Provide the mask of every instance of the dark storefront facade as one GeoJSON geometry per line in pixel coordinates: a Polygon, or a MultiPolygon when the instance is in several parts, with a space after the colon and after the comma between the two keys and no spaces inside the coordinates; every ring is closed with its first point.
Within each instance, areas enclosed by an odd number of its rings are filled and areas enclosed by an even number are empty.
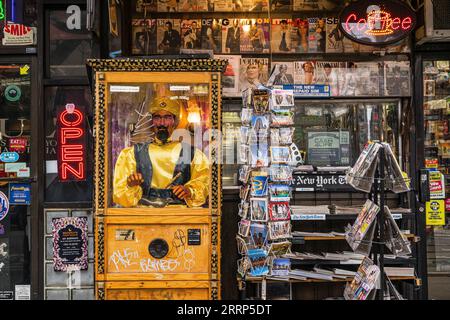
{"type": "MultiPolygon", "coordinates": [[[[95,89],[92,70],[86,67],[87,58],[204,58],[209,54],[230,62],[222,77],[222,150],[227,158],[222,167],[222,203],[220,265],[221,299],[321,299],[342,297],[346,281],[277,281],[241,278],[237,262],[241,258],[236,245],[241,204],[239,170],[242,163],[239,158],[242,102],[242,89],[256,85],[290,85],[301,83],[310,87],[296,93],[294,115],[294,142],[300,157],[295,171],[290,202],[292,231],[316,233],[343,232],[346,226],[354,221],[368,195],[356,191],[345,182],[345,170],[354,165],[367,142],[377,140],[389,143],[403,172],[411,179],[411,191],[402,194],[388,193],[385,198],[399,227],[411,243],[412,253],[407,259],[385,258],[385,266],[414,268],[414,276],[392,278],[393,285],[406,299],[449,299],[450,293],[447,284],[450,260],[446,218],[433,224],[426,220],[427,202],[439,200],[447,207],[447,194],[432,199],[420,183],[424,168],[442,172],[447,185],[448,148],[447,144],[449,104],[450,47],[442,35],[425,40],[413,32],[393,43],[365,44],[345,38],[338,26],[338,18],[347,1],[246,1],[240,6],[233,1],[163,1],[110,1],[0,0],[5,18],[0,20],[1,30],[7,24],[26,25],[21,34],[4,35],[0,51],[0,67],[2,99],[0,106],[0,188],[3,208],[8,207],[7,213],[0,217],[0,299],[90,300],[101,299],[96,284],[96,234],[94,205],[95,137],[95,89]],[[87,255],[81,271],[60,266],[54,254],[57,221],[75,221],[83,232],[87,255]],[[81,113],[75,140],[64,139],[65,115],[73,107],[81,113]],[[77,167],[65,157],[63,150],[72,150],[76,144],[77,167]],[[169,41],[172,33],[168,25],[178,31],[178,41],[169,41]],[[331,92],[324,91],[325,84],[331,85],[331,92]],[[252,38],[253,26],[259,30],[252,38]],[[169,8],[173,2],[177,10],[169,8]]],[[[292,251],[315,254],[349,251],[344,236],[328,239],[311,236],[295,236],[291,239],[292,251]]],[[[338,263],[329,260],[296,260],[291,267],[305,270],[343,268],[355,271],[359,265],[338,263]]],[[[417,20],[416,30],[427,22],[423,9],[438,1],[424,0],[413,5],[417,20]]],[[[391,12],[407,30],[411,22],[396,8],[391,12]]],[[[449,14],[448,4],[441,0],[441,12],[449,14]]],[[[450,26],[436,24],[435,29],[450,31],[450,26]]]]}

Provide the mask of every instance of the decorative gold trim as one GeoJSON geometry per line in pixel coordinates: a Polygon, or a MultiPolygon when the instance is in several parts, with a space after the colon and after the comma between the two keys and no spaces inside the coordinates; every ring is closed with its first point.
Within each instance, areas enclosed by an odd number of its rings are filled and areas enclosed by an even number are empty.
{"type": "Polygon", "coordinates": [[[103,288],[97,288],[97,300],[105,300],[105,289],[103,288]]]}
{"type": "Polygon", "coordinates": [[[102,82],[97,85],[97,97],[96,106],[97,110],[96,115],[97,119],[95,120],[96,126],[96,137],[97,135],[95,152],[96,152],[95,158],[97,162],[96,171],[94,178],[96,211],[96,215],[102,215],[105,207],[105,182],[103,178],[104,177],[105,163],[105,154],[104,150],[105,140],[105,94],[106,88],[105,84],[102,82]]]}
{"type": "Polygon", "coordinates": [[[105,72],[110,71],[182,71],[191,72],[200,71],[219,72],[223,72],[227,64],[227,60],[211,59],[188,59],[184,58],[174,59],[133,59],[128,58],[124,59],[87,59],[87,65],[93,68],[94,71],[101,71],[105,72]]]}
{"type": "Polygon", "coordinates": [[[211,282],[211,300],[219,300],[219,286],[217,282],[211,282]]]}
{"type": "Polygon", "coordinates": [[[98,222],[97,235],[97,263],[97,274],[104,274],[104,223],[102,222],[98,222]]]}

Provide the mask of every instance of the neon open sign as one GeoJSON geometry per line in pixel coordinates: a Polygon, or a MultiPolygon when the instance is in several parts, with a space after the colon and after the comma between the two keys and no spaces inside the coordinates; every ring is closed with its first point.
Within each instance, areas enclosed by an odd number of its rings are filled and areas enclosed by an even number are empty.
{"type": "Polygon", "coordinates": [[[411,8],[402,2],[395,0],[380,0],[376,1],[370,0],[361,0],[350,4],[344,8],[339,17],[340,21],[339,26],[343,33],[352,40],[363,44],[372,45],[386,45],[397,42],[405,37],[414,30],[416,23],[416,14],[411,8]]]}
{"type": "Polygon", "coordinates": [[[82,112],[76,108],[74,104],[67,104],[65,110],[64,110],[58,114],[57,125],[58,147],[58,173],[60,181],[76,181],[85,180],[86,176],[86,157],[85,122],[85,118],[82,112]]]}

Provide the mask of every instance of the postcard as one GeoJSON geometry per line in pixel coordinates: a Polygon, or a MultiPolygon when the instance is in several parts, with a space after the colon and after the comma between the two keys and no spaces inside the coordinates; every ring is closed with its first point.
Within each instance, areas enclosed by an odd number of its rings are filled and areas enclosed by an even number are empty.
{"type": "Polygon", "coordinates": [[[291,222],[289,221],[273,221],[275,222],[270,222],[268,223],[269,231],[269,239],[272,240],[287,238],[291,237],[290,229],[291,231],[291,222]]]}
{"type": "Polygon", "coordinates": [[[254,171],[256,172],[252,172],[251,189],[251,196],[258,197],[266,196],[268,192],[268,173],[263,171],[254,171]]]}
{"type": "Polygon", "coordinates": [[[250,232],[251,242],[252,246],[257,247],[263,247],[267,245],[268,238],[267,237],[268,232],[266,224],[252,223],[251,222],[250,228],[250,232]]]}
{"type": "Polygon", "coordinates": [[[251,222],[252,221],[243,219],[243,220],[240,221],[238,227],[238,234],[245,238],[249,236],[250,226],[251,222]]]}
{"type": "Polygon", "coordinates": [[[268,220],[268,200],[264,198],[251,198],[250,200],[251,220],[253,221],[257,221],[264,222],[268,220]]]}
{"type": "Polygon", "coordinates": [[[262,249],[251,249],[249,250],[248,251],[248,258],[250,259],[251,265],[251,270],[250,275],[256,277],[266,275],[269,273],[269,268],[267,263],[268,257],[267,251],[262,249]]]}
{"type": "Polygon", "coordinates": [[[274,276],[288,276],[290,271],[291,263],[290,264],[290,259],[284,258],[273,258],[271,264],[271,275],[274,276]]]}
{"type": "Polygon", "coordinates": [[[286,201],[290,201],[291,195],[291,189],[289,185],[283,184],[272,184],[269,186],[269,190],[270,200],[273,202],[286,201]]]}
{"type": "Polygon", "coordinates": [[[290,220],[291,216],[291,210],[288,201],[280,201],[276,202],[270,202],[269,205],[269,217],[271,221],[281,221],[290,220]]]}

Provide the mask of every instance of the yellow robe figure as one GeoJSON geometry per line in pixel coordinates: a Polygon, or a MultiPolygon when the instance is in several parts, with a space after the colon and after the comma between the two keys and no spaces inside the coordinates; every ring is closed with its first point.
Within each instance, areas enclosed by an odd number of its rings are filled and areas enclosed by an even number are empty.
{"type": "MultiPolygon", "coordinates": [[[[128,187],[127,182],[127,178],[132,174],[137,172],[137,167],[133,146],[122,150],[117,160],[115,167],[113,185],[113,201],[118,204],[124,207],[136,207],[143,194],[143,188],[139,186],[128,187]]],[[[163,144],[157,141],[148,145],[148,151],[152,167],[152,171],[151,188],[160,189],[165,189],[170,184],[173,177],[176,164],[179,158],[182,145],[180,142],[170,142],[163,144]]],[[[202,151],[195,149],[193,159],[190,165],[190,180],[183,185],[188,188],[191,193],[191,197],[185,201],[188,207],[199,207],[205,203],[208,195],[209,187],[209,162],[206,156],[202,151]]]]}

